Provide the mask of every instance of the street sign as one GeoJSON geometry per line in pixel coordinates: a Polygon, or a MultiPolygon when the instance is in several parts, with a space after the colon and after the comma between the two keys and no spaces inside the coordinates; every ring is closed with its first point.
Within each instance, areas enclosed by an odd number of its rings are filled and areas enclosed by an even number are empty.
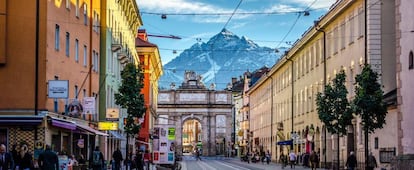
{"type": "Polygon", "coordinates": [[[49,80],[48,83],[48,97],[50,98],[54,98],[56,99],[61,98],[66,99],[70,96],[68,95],[69,87],[69,81],[67,80],[49,80]]]}

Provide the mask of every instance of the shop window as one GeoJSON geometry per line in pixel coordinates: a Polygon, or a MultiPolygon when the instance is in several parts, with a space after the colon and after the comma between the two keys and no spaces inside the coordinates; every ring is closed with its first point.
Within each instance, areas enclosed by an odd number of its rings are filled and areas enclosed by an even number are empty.
{"type": "Polygon", "coordinates": [[[413,58],[413,53],[414,52],[410,51],[409,56],[409,70],[410,70],[414,68],[414,64],[413,61],[414,63],[413,58]]]}

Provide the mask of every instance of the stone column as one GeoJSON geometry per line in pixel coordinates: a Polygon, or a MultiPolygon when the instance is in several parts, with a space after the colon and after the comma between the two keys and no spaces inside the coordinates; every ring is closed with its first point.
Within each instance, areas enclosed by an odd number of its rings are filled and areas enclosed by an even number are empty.
{"type": "Polygon", "coordinates": [[[183,147],[182,146],[182,116],[176,116],[174,117],[175,123],[174,121],[176,129],[175,134],[175,140],[176,150],[179,155],[180,155],[184,154],[182,152],[183,147]]]}
{"type": "Polygon", "coordinates": [[[202,140],[202,145],[203,143],[202,150],[202,155],[208,155],[210,154],[209,149],[209,142],[211,142],[210,133],[210,129],[208,124],[209,122],[208,120],[209,116],[207,115],[205,116],[203,116],[201,122],[199,123],[202,123],[202,135],[203,133],[202,140]]]}
{"type": "Polygon", "coordinates": [[[210,154],[211,155],[213,156],[217,154],[216,151],[216,138],[217,140],[216,131],[216,118],[214,114],[211,114],[210,118],[209,116],[210,122],[210,132],[211,130],[210,139],[211,144],[210,151],[211,149],[210,154]]]}

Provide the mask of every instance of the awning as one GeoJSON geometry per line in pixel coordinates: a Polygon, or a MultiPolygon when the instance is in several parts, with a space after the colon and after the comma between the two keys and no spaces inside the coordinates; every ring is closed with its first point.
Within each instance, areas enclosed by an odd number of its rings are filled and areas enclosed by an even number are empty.
{"type": "Polygon", "coordinates": [[[115,138],[121,140],[126,140],[126,138],[121,135],[123,134],[121,134],[116,131],[109,131],[110,134],[115,138]]]}
{"type": "Polygon", "coordinates": [[[284,140],[286,141],[281,141],[277,142],[277,145],[292,145],[293,144],[293,140],[284,140]]]}
{"type": "Polygon", "coordinates": [[[81,130],[84,130],[97,135],[104,136],[108,136],[108,134],[102,132],[94,129],[88,126],[79,124],[76,124],[77,128],[81,130]]]}
{"type": "Polygon", "coordinates": [[[33,126],[41,124],[43,120],[43,116],[21,116],[10,115],[6,116],[0,116],[0,126],[6,125],[8,126],[12,126],[14,125],[19,126],[24,125],[33,126]]]}
{"type": "Polygon", "coordinates": [[[66,129],[71,130],[76,130],[76,123],[74,123],[74,122],[61,119],[51,117],[51,121],[52,125],[53,126],[66,129]]]}

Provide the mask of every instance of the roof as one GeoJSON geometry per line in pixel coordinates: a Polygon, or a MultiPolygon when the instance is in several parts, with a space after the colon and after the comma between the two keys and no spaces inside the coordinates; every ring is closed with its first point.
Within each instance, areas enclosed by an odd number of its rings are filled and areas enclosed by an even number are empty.
{"type": "Polygon", "coordinates": [[[151,43],[141,39],[142,38],[137,37],[135,41],[135,46],[138,47],[156,47],[157,49],[157,45],[151,43]]]}

